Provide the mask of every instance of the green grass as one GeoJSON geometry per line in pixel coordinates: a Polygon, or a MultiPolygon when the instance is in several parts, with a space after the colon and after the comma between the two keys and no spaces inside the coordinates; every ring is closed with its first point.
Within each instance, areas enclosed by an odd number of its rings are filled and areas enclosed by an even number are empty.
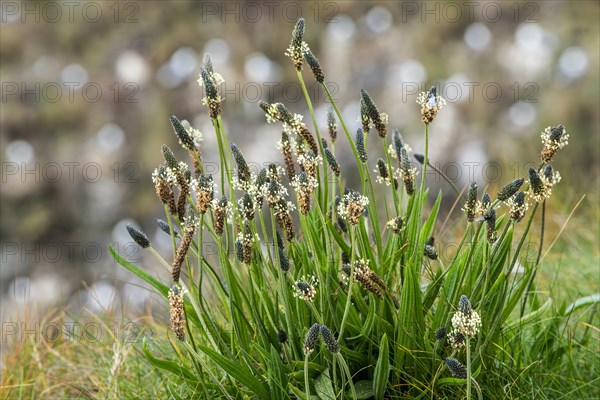
{"type": "MultiPolygon", "coordinates": [[[[24,339],[19,335],[7,335],[2,360],[4,367],[0,384],[0,399],[30,399],[34,398],[69,399],[167,398],[166,382],[168,378],[148,364],[143,356],[140,344],[149,333],[163,329],[148,318],[127,322],[116,320],[108,315],[80,317],[74,321],[63,313],[48,314],[39,325],[54,324],[63,328],[60,336],[54,336],[43,329],[38,329],[38,335],[28,334],[24,339]],[[88,334],[72,326],[89,327],[88,334]],[[74,333],[71,337],[67,336],[69,332],[74,333]],[[76,321],[80,325],[73,325],[76,321]]],[[[33,327],[37,321],[31,317],[26,326],[33,327]]],[[[156,347],[163,348],[166,344],[160,341],[156,347]]]]}

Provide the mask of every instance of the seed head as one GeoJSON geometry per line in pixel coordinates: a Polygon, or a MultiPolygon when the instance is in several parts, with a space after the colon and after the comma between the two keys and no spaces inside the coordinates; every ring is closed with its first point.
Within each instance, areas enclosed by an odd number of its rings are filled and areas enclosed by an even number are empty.
{"type": "Polygon", "coordinates": [[[447,330],[446,327],[442,327],[444,326],[437,328],[435,332],[435,337],[437,341],[441,341],[445,339],[447,334],[447,330]]]}
{"type": "Polygon", "coordinates": [[[416,153],[412,155],[417,161],[418,162],[422,165],[423,165],[425,160],[424,161],[424,156],[425,155],[416,153]]]}
{"type": "Polygon", "coordinates": [[[369,203],[369,199],[355,191],[346,189],[347,190],[337,207],[337,211],[339,215],[352,225],[358,224],[359,219],[363,214],[366,208],[369,203]]]}
{"type": "Polygon", "coordinates": [[[278,252],[279,257],[280,267],[283,272],[287,272],[290,268],[290,264],[288,259],[284,252],[284,245],[283,238],[280,232],[281,231],[276,231],[276,237],[278,252]]]}
{"type": "Polygon", "coordinates": [[[327,115],[327,123],[329,134],[332,144],[334,144],[336,140],[337,136],[337,128],[338,128],[335,117],[333,107],[329,104],[327,115]]]}
{"type": "Polygon", "coordinates": [[[238,238],[235,243],[235,248],[236,256],[239,262],[244,262],[244,253],[242,241],[241,242],[238,238]]]}
{"type": "Polygon", "coordinates": [[[186,213],[188,200],[187,197],[189,193],[189,189],[191,178],[191,172],[187,168],[184,162],[179,167],[179,172],[176,176],[177,181],[179,188],[179,196],[177,204],[177,213],[180,220],[184,219],[186,213]]]}
{"type": "Polygon", "coordinates": [[[399,161],[400,159],[401,172],[405,188],[408,195],[412,195],[415,190],[414,185],[416,173],[416,168],[412,167],[408,153],[404,145],[400,147],[399,161]]]}
{"type": "Polygon", "coordinates": [[[465,338],[473,337],[477,334],[481,325],[481,319],[478,313],[472,309],[471,305],[468,299],[465,295],[462,295],[459,301],[459,310],[453,315],[452,319],[453,333],[461,333],[465,338]]]}
{"type": "Polygon", "coordinates": [[[202,214],[206,213],[210,206],[214,198],[214,184],[213,180],[212,175],[205,175],[204,173],[200,173],[197,182],[196,194],[197,200],[197,205],[198,211],[202,214]]]}
{"type": "Polygon", "coordinates": [[[287,342],[288,336],[285,330],[281,329],[280,329],[277,334],[277,338],[279,343],[284,344],[287,342]]]}
{"type": "Polygon", "coordinates": [[[441,96],[437,95],[437,91],[435,86],[432,86],[428,92],[424,92],[420,93],[417,99],[417,103],[421,105],[421,109],[422,121],[424,124],[428,124],[432,122],[435,118],[437,114],[442,108],[446,103],[444,99],[441,96]]]}
{"type": "Polygon", "coordinates": [[[303,348],[305,354],[307,355],[312,353],[318,344],[320,332],[320,324],[316,323],[311,326],[306,335],[304,343],[303,348]]]}
{"type": "Polygon", "coordinates": [[[320,327],[320,331],[322,339],[327,349],[332,353],[339,353],[340,349],[340,347],[337,341],[331,331],[325,325],[321,325],[320,327]]]}
{"type": "Polygon", "coordinates": [[[253,234],[251,226],[249,222],[245,221],[243,226],[243,230],[239,232],[237,236],[237,241],[241,242],[242,250],[242,256],[244,264],[250,264],[252,260],[253,247],[254,243],[258,238],[257,235],[253,234]]]}
{"type": "Polygon", "coordinates": [[[489,193],[485,192],[484,192],[482,196],[482,201],[481,199],[482,204],[482,208],[483,207],[486,209],[490,207],[491,205],[491,199],[489,193]]]}
{"type": "Polygon", "coordinates": [[[424,247],[424,255],[428,257],[428,258],[432,260],[436,260],[438,258],[438,254],[434,246],[434,239],[432,236],[426,243],[424,247]]]}
{"type": "Polygon", "coordinates": [[[214,218],[214,225],[215,231],[218,235],[222,235],[224,228],[225,221],[228,209],[228,200],[224,195],[219,201],[213,202],[214,218]]]}
{"type": "Polygon", "coordinates": [[[280,121],[287,124],[291,127],[293,131],[296,131],[298,127],[297,125],[301,124],[301,119],[293,117],[295,116],[286,108],[284,104],[280,103],[276,103],[272,105],[276,108],[276,112],[279,117],[280,121]]]}
{"type": "Polygon", "coordinates": [[[558,150],[566,146],[568,143],[569,136],[566,132],[565,128],[562,124],[552,127],[548,127],[541,133],[542,143],[544,144],[543,148],[541,152],[541,160],[545,163],[551,162],[554,156],[558,150]]]}
{"type": "Polygon", "coordinates": [[[288,48],[285,53],[286,56],[290,57],[296,69],[299,71],[302,69],[303,60],[303,56],[309,48],[303,40],[303,38],[305,27],[305,23],[304,18],[300,18],[295,25],[294,29],[293,29],[291,42],[288,48]]]}
{"type": "Polygon", "coordinates": [[[181,267],[184,261],[193,238],[194,233],[196,228],[194,224],[190,224],[185,227],[183,231],[183,235],[178,247],[176,253],[174,260],[172,264],[172,279],[174,283],[178,283],[180,278],[181,267]]]}
{"type": "Polygon", "coordinates": [[[200,68],[200,76],[199,83],[201,82],[206,92],[206,97],[203,98],[203,104],[207,105],[210,118],[217,118],[221,114],[222,100],[217,88],[217,85],[223,80],[220,76],[212,71],[212,65],[210,62],[207,69],[207,65],[200,68]]]}
{"type": "Polygon", "coordinates": [[[340,167],[335,157],[329,148],[324,148],[325,156],[330,167],[332,171],[335,175],[339,177],[341,173],[340,167]]]}
{"type": "Polygon", "coordinates": [[[454,358],[449,357],[445,359],[446,364],[448,368],[451,372],[454,377],[465,379],[467,378],[467,368],[456,359],[454,358]]]}
{"type": "Polygon", "coordinates": [[[285,230],[286,234],[286,240],[291,241],[294,237],[294,229],[292,219],[289,210],[290,206],[284,199],[280,199],[277,203],[273,208],[277,223],[281,228],[285,230]]]}
{"type": "Polygon", "coordinates": [[[317,156],[311,149],[305,153],[299,155],[297,160],[300,165],[302,169],[307,175],[313,187],[318,187],[317,172],[317,168],[322,160],[321,156],[317,156]]]}
{"type": "MultiPolygon", "coordinates": [[[[171,229],[166,221],[165,221],[161,219],[157,219],[156,221],[159,228],[160,229],[168,235],[171,235],[171,229]]],[[[173,233],[176,238],[179,237],[179,233],[175,230],[173,230],[173,233]]]]}
{"type": "Polygon", "coordinates": [[[314,153],[315,154],[319,154],[317,143],[311,132],[305,127],[307,126],[302,125],[298,131],[298,135],[308,144],[310,148],[314,153]]]}
{"type": "Polygon", "coordinates": [[[293,151],[289,137],[289,136],[285,129],[282,131],[281,146],[281,150],[283,155],[286,174],[290,182],[296,174],[295,166],[292,155],[293,155],[293,151]]]}
{"type": "Polygon", "coordinates": [[[312,302],[317,294],[316,288],[318,284],[318,279],[311,275],[308,279],[306,276],[302,276],[300,280],[295,282],[292,288],[294,292],[294,297],[303,299],[308,302],[312,302]]]}
{"type": "Polygon", "coordinates": [[[377,161],[377,165],[380,177],[384,180],[390,179],[389,178],[389,174],[386,163],[385,162],[382,158],[379,158],[377,161]]]}
{"type": "Polygon", "coordinates": [[[170,327],[174,334],[180,341],[184,341],[186,336],[185,333],[185,323],[184,300],[184,291],[175,283],[168,292],[170,323],[170,327]]]}
{"type": "Polygon", "coordinates": [[[395,151],[396,157],[399,161],[401,158],[401,149],[404,148],[404,144],[402,138],[402,137],[398,129],[394,129],[393,132],[393,146],[395,151]]]}
{"type": "Polygon", "coordinates": [[[452,332],[448,333],[447,338],[447,339],[453,349],[458,349],[464,346],[466,342],[466,338],[464,335],[457,331],[453,330],[452,332]]]}
{"type": "Polygon", "coordinates": [[[367,113],[367,109],[364,101],[361,97],[360,104],[360,120],[363,131],[367,134],[369,133],[371,124],[371,121],[367,113]]]}
{"type": "Polygon", "coordinates": [[[251,173],[249,168],[242,153],[238,147],[234,144],[231,145],[231,150],[238,169],[238,178],[240,182],[244,183],[249,184],[251,179],[251,173]]]}
{"type": "Polygon", "coordinates": [[[243,196],[239,201],[240,210],[242,214],[244,219],[250,221],[254,219],[254,203],[252,200],[251,196],[246,192],[243,196]]]}
{"type": "Polygon", "coordinates": [[[171,169],[164,165],[160,165],[152,174],[152,179],[155,185],[156,194],[162,203],[167,206],[171,214],[177,214],[177,208],[175,200],[175,195],[173,190],[173,186],[176,179],[171,169]]]}
{"type": "Polygon", "coordinates": [[[544,168],[543,173],[541,177],[542,181],[543,181],[547,191],[551,191],[552,187],[557,183],[560,182],[561,178],[560,174],[558,171],[554,171],[553,167],[549,164],[547,164],[544,168]]]}
{"type": "Polygon", "coordinates": [[[378,133],[378,135],[382,138],[386,137],[387,135],[386,121],[387,117],[382,115],[369,95],[364,89],[361,89],[361,97],[364,103],[365,108],[365,112],[368,117],[373,124],[378,133]]]}
{"type": "Polygon", "coordinates": [[[359,159],[364,163],[368,162],[367,161],[367,154],[365,148],[364,137],[363,130],[359,128],[357,131],[356,136],[356,149],[358,153],[359,157],[359,159]]]}
{"type": "Polygon", "coordinates": [[[170,120],[173,127],[175,133],[179,140],[179,142],[185,149],[190,150],[195,150],[195,145],[193,139],[177,117],[171,114],[170,120]]]}
{"type": "Polygon", "coordinates": [[[534,199],[538,202],[542,201],[550,196],[550,194],[547,187],[544,183],[542,179],[535,168],[531,167],[529,169],[529,176],[530,190],[534,199]]]}
{"type": "Polygon", "coordinates": [[[472,182],[469,189],[467,196],[467,201],[464,206],[463,210],[466,214],[468,222],[473,222],[477,211],[477,191],[478,187],[476,183],[472,182]]]}
{"type": "Polygon", "coordinates": [[[256,204],[259,211],[262,207],[262,204],[264,199],[264,195],[267,189],[267,170],[264,168],[260,170],[260,171],[255,180],[254,184],[252,188],[250,188],[254,190],[254,195],[256,204]]]}
{"type": "MultiPolygon", "coordinates": [[[[391,175],[388,169],[386,162],[381,157],[377,161],[377,170],[374,171],[379,173],[376,179],[378,183],[384,183],[388,186],[392,185],[394,189],[397,189],[398,183],[396,177],[391,175]]],[[[394,171],[393,166],[391,171],[394,171]]]]}
{"type": "Polygon", "coordinates": [[[401,230],[403,226],[403,221],[401,217],[397,217],[393,219],[389,221],[388,220],[387,227],[390,228],[397,235],[399,235],[401,230]]]}
{"type": "Polygon", "coordinates": [[[147,248],[150,246],[150,242],[146,235],[142,232],[133,227],[131,224],[126,224],[126,228],[129,234],[136,244],[143,248],[147,248]]]}
{"type": "Polygon", "coordinates": [[[354,264],[354,279],[361,284],[364,289],[376,295],[377,297],[382,298],[383,296],[383,292],[387,291],[387,286],[383,280],[372,270],[368,267],[369,263],[367,259],[359,259],[354,264]]]}
{"type": "Polygon", "coordinates": [[[308,175],[302,170],[292,183],[297,193],[298,197],[298,201],[300,213],[304,215],[307,214],[310,209],[311,199],[312,192],[314,187],[310,181],[308,175]]]}
{"type": "Polygon", "coordinates": [[[323,73],[319,62],[315,55],[314,55],[310,49],[308,49],[304,54],[304,58],[305,58],[314,75],[315,79],[318,83],[323,83],[324,81],[324,75],[323,73]]]}
{"type": "Polygon", "coordinates": [[[470,302],[466,295],[461,295],[460,299],[459,300],[459,310],[464,314],[470,316],[470,315],[472,311],[472,307],[470,302]]]}
{"type": "Polygon", "coordinates": [[[506,201],[518,191],[522,185],[525,179],[521,178],[517,178],[502,188],[500,190],[498,194],[497,199],[501,201],[506,201]]]}
{"type": "Polygon", "coordinates": [[[487,225],[487,238],[489,242],[490,243],[494,243],[496,239],[497,239],[495,230],[496,220],[496,213],[494,208],[489,208],[489,209],[484,217],[485,220],[487,225]]]}
{"type": "Polygon", "coordinates": [[[173,153],[169,147],[163,144],[161,147],[164,158],[167,164],[167,165],[170,169],[175,171],[179,169],[178,163],[177,162],[173,153]]]}
{"type": "Polygon", "coordinates": [[[509,199],[506,203],[510,208],[510,212],[511,218],[517,222],[520,222],[525,215],[525,214],[528,209],[528,204],[526,201],[525,192],[518,192],[509,199]]]}
{"type": "Polygon", "coordinates": [[[203,61],[204,67],[207,71],[210,74],[214,73],[213,69],[213,65],[209,53],[205,53],[203,57],[203,61]]]}

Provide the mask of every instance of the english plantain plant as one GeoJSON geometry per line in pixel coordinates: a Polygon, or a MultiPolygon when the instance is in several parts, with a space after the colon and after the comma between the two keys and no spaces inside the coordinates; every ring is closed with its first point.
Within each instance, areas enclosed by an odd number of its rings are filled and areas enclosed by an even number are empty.
{"type": "Polygon", "coordinates": [[[170,282],[162,282],[110,249],[116,261],[152,286],[170,305],[171,359],[158,357],[146,342],[142,349],[151,365],[174,374],[169,387],[174,397],[286,399],[292,397],[312,399],[355,398],[501,398],[541,389],[532,382],[519,382],[520,374],[539,361],[558,369],[564,363],[560,333],[573,310],[599,300],[588,298],[568,308],[554,306],[550,298],[544,303],[534,291],[540,261],[523,258],[523,247],[531,233],[535,214],[543,208],[560,176],[549,164],[568,139],[564,125],[551,126],[542,133],[543,148],[539,167],[529,169],[529,176],[512,181],[494,195],[479,192],[475,182],[469,186],[464,200],[464,232],[449,260],[439,259],[435,239],[441,195],[428,205],[429,131],[445,103],[434,87],[418,96],[425,141],[424,153],[411,156],[411,149],[397,130],[388,131],[388,119],[365,90],[360,93],[362,129],[351,133],[328,89],[320,63],[303,39],[304,19],[296,23],[287,53],[295,68],[312,119],[312,130],[283,104],[259,103],[269,123],[281,124],[280,148],[283,161],[252,172],[240,148],[229,143],[222,120],[221,78],[206,55],[199,80],[218,143],[221,175],[216,177],[206,174],[199,145],[201,133],[173,115],[170,121],[181,145],[189,154],[192,165],[179,161],[166,145],[162,149],[165,162],[152,174],[156,192],[165,209],[165,220],[158,220],[159,227],[172,238],[172,263],[156,252],[144,233],[128,225],[133,240],[149,251],[171,276],[170,282]],[[324,131],[320,131],[302,73],[305,60],[331,102],[324,131]],[[344,166],[346,176],[358,173],[359,186],[348,187],[334,149],[340,125],[354,155],[355,165],[344,166]],[[203,250],[205,241],[215,242],[219,253],[214,257],[203,250]],[[371,160],[367,146],[380,147],[383,158],[371,160]],[[519,264],[523,273],[513,273],[519,264]]]}

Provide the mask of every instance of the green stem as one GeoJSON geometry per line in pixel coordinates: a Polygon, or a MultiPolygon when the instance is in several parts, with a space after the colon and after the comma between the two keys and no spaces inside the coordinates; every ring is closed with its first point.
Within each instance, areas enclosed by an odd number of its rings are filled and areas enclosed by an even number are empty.
{"type": "Polygon", "coordinates": [[[199,238],[197,254],[199,279],[198,286],[198,301],[202,306],[202,295],[203,273],[202,261],[203,255],[203,236],[204,218],[205,214],[201,214],[201,220],[199,228],[199,238]]]}
{"type": "MultiPolygon", "coordinates": [[[[487,279],[488,271],[495,256],[500,247],[503,240],[507,233],[507,232],[511,225],[510,220],[505,226],[501,235],[496,241],[489,257],[482,271],[479,276],[472,293],[473,297],[477,295],[482,282],[484,281],[484,277],[487,279]]],[[[487,285],[491,283],[485,278],[484,294],[481,298],[485,298],[485,294],[487,290],[487,285]]]]}
{"type": "Polygon", "coordinates": [[[311,399],[310,394],[309,380],[308,371],[308,364],[309,354],[305,354],[304,369],[304,375],[305,385],[306,399],[309,400],[311,399]]]}
{"type": "Polygon", "coordinates": [[[521,306],[520,313],[520,318],[523,317],[526,305],[530,292],[531,287],[535,279],[538,269],[539,262],[540,262],[543,244],[544,239],[545,223],[545,209],[546,201],[544,200],[542,204],[541,227],[541,232],[539,249],[535,265],[531,277],[528,282],[524,294],[524,298],[521,306]]]}
{"type": "Polygon", "coordinates": [[[355,238],[356,230],[355,226],[351,226],[348,232],[350,237],[351,247],[350,278],[349,278],[347,298],[346,302],[343,316],[338,337],[338,341],[342,339],[347,318],[351,302],[352,292],[354,280],[354,263],[355,257],[354,242],[355,238]]]}
{"type": "Polygon", "coordinates": [[[355,388],[353,384],[352,377],[352,376],[348,367],[348,366],[343,357],[340,353],[336,353],[336,358],[339,362],[347,377],[351,392],[352,396],[351,395],[352,400],[357,398],[355,388]]]}
{"type": "MultiPolygon", "coordinates": [[[[387,167],[390,175],[391,185],[390,185],[393,197],[396,214],[397,215],[399,214],[401,205],[400,200],[398,196],[397,189],[395,188],[393,183],[395,178],[393,174],[393,170],[390,156],[388,151],[388,147],[387,138],[384,137],[382,141],[384,149],[384,152],[386,156],[387,167]]],[[[401,185],[398,183],[398,187],[401,185]]],[[[387,206],[386,209],[387,211],[387,206]]]]}
{"type": "Polygon", "coordinates": [[[428,140],[428,130],[429,124],[425,124],[425,144],[424,159],[422,171],[421,186],[421,191],[425,191],[425,179],[427,168],[429,162],[428,153],[428,149],[429,145],[428,140]]]}
{"type": "Polygon", "coordinates": [[[470,344],[470,340],[468,337],[466,340],[466,350],[467,372],[467,400],[471,400],[471,365],[470,344]]]}

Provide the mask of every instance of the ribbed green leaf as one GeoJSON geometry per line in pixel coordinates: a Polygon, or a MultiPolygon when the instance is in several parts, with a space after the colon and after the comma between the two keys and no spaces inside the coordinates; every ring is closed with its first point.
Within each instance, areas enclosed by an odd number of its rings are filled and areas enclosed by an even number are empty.
{"type": "Polygon", "coordinates": [[[552,300],[548,299],[540,308],[524,316],[518,320],[508,325],[507,330],[510,331],[519,327],[523,327],[527,324],[530,324],[541,319],[544,315],[550,308],[552,304],[552,300]]]}
{"type": "MultiPolygon", "coordinates": [[[[230,359],[213,350],[201,345],[197,345],[198,349],[205,354],[235,380],[249,389],[256,395],[262,398],[266,399],[270,398],[269,391],[266,385],[253,375],[252,371],[241,365],[238,361],[230,359]]],[[[199,361],[203,361],[198,357],[199,361]]]]}
{"type": "Polygon", "coordinates": [[[167,286],[158,281],[158,280],[142,269],[121,257],[110,245],[109,251],[112,256],[115,260],[118,263],[146,282],[156,289],[160,293],[166,298],[169,290],[167,286]]]}
{"type": "Polygon", "coordinates": [[[323,373],[318,376],[314,381],[315,390],[317,394],[321,400],[335,400],[335,393],[333,388],[331,379],[329,375],[329,371],[327,368],[323,373]]]}
{"type": "Polygon", "coordinates": [[[595,294],[581,298],[576,301],[568,306],[564,313],[565,317],[578,309],[582,307],[600,303],[600,292],[595,294]]]}
{"type": "Polygon", "coordinates": [[[373,389],[373,382],[369,380],[362,380],[357,382],[354,386],[355,386],[356,398],[358,400],[365,400],[370,399],[374,396],[373,389]]]}
{"type": "Polygon", "coordinates": [[[383,399],[384,394],[388,383],[388,378],[390,370],[389,351],[387,335],[384,334],[380,342],[378,359],[375,368],[373,379],[373,391],[375,399],[378,400],[383,399]]]}
{"type": "Polygon", "coordinates": [[[148,360],[150,364],[157,368],[167,371],[176,375],[184,378],[188,381],[193,383],[197,382],[197,378],[191,373],[189,368],[181,363],[169,360],[160,359],[156,357],[154,357],[148,348],[146,339],[144,339],[142,347],[143,352],[145,356],[148,360]]]}

